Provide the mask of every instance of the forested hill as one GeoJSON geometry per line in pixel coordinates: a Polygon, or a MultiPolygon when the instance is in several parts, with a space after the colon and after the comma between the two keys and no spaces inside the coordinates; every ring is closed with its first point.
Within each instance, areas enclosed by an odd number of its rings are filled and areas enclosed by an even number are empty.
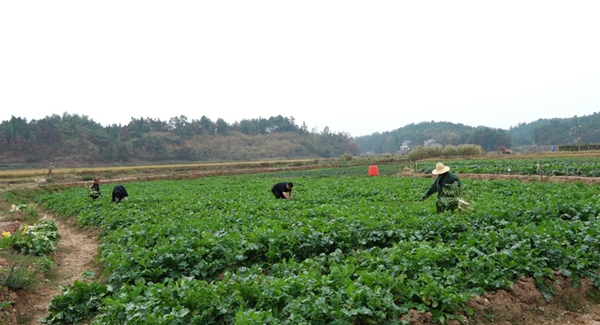
{"type": "Polygon", "coordinates": [[[0,167],[17,164],[44,164],[51,163],[63,165],[104,164],[138,162],[230,161],[243,160],[337,157],[345,153],[353,155],[359,154],[358,143],[345,133],[331,133],[327,126],[321,133],[310,133],[305,123],[301,126],[296,125],[294,118],[281,116],[244,120],[230,124],[221,119],[213,121],[203,115],[202,119],[189,121],[185,116],[175,117],[167,121],[145,118],[133,119],[126,125],[103,126],[84,116],[65,114],[61,116],[55,114],[40,120],[28,120],[13,116],[10,120],[0,122],[0,167]]]}
{"type": "Polygon", "coordinates": [[[376,154],[397,152],[404,141],[410,140],[412,145],[423,145],[424,141],[433,140],[442,145],[476,144],[487,150],[494,150],[499,146],[526,146],[534,144],[541,146],[575,144],[580,138],[580,143],[600,143],[600,113],[594,113],[591,115],[568,118],[541,119],[530,123],[522,123],[508,130],[498,129],[482,126],[474,127],[446,122],[424,122],[416,124],[410,124],[392,131],[357,137],[361,153],[371,153],[376,154]]]}
{"type": "Polygon", "coordinates": [[[509,147],[512,141],[505,131],[499,129],[495,129],[484,127],[474,127],[446,122],[423,122],[416,124],[410,124],[398,129],[392,131],[374,134],[357,138],[361,153],[396,153],[404,141],[411,141],[411,146],[421,145],[428,140],[434,140],[438,143],[444,145],[473,144],[481,145],[484,149],[495,148],[502,145],[509,147]]]}
{"type": "Polygon", "coordinates": [[[568,118],[540,119],[531,123],[522,123],[508,130],[496,129],[482,126],[474,127],[446,122],[425,122],[407,125],[398,129],[355,138],[346,133],[332,133],[327,127],[320,133],[309,132],[305,122],[300,126],[296,124],[294,118],[281,116],[244,120],[230,124],[221,119],[213,121],[204,116],[198,120],[189,121],[185,116],[175,117],[165,121],[147,118],[134,118],[126,125],[103,126],[84,116],[65,114],[61,116],[54,114],[43,119],[30,121],[14,116],[9,120],[0,122],[0,167],[16,164],[34,164],[89,165],[148,162],[152,163],[198,161],[241,161],[245,160],[338,157],[345,153],[353,155],[369,153],[396,153],[404,141],[410,140],[412,146],[421,145],[429,139],[443,145],[476,144],[487,150],[494,150],[499,146],[526,146],[534,143],[540,146],[571,144],[600,142],[600,114],[568,118]]]}

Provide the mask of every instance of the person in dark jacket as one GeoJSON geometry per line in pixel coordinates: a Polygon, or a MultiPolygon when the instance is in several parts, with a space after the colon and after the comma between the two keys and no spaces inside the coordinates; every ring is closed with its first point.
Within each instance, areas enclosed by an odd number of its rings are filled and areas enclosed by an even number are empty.
{"type": "Polygon", "coordinates": [[[99,184],[99,180],[96,178],[95,178],[92,185],[91,185],[89,189],[90,191],[90,197],[94,199],[96,199],[100,197],[101,195],[99,184]]]}
{"type": "Polygon", "coordinates": [[[116,185],[113,189],[112,194],[112,202],[116,202],[117,203],[122,200],[126,200],[128,196],[128,194],[124,186],[120,185],[116,185]]]}
{"type": "Polygon", "coordinates": [[[272,188],[272,192],[275,196],[276,199],[292,199],[292,189],[294,185],[292,182],[282,182],[275,184],[272,188]]]}
{"type": "Polygon", "coordinates": [[[450,194],[444,193],[446,186],[456,183],[459,187],[462,185],[459,179],[455,174],[450,172],[450,167],[446,166],[441,163],[437,163],[435,168],[431,173],[438,176],[431,186],[422,196],[421,201],[426,199],[433,194],[437,192],[436,209],[438,213],[444,212],[448,207],[440,203],[440,198],[450,194]]]}

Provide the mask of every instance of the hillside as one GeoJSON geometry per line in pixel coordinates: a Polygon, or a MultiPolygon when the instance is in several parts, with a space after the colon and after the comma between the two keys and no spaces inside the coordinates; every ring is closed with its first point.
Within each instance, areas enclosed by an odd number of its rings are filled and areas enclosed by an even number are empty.
{"type": "Polygon", "coordinates": [[[447,122],[424,122],[416,124],[410,124],[397,129],[356,138],[361,154],[368,154],[396,153],[399,149],[403,142],[410,140],[412,145],[421,145],[428,140],[433,140],[442,145],[476,144],[487,150],[495,151],[498,146],[528,146],[534,144],[541,146],[559,145],[581,143],[593,143],[600,142],[600,114],[594,114],[580,117],[566,118],[540,119],[530,123],[522,123],[507,130],[491,128],[483,126],[475,127],[447,122]]]}
{"type": "Polygon", "coordinates": [[[246,120],[229,125],[221,119],[214,122],[204,116],[199,120],[188,121],[184,116],[172,118],[168,121],[141,118],[137,119],[133,118],[128,125],[113,125],[105,127],[84,116],[64,114],[49,116],[41,120],[28,121],[14,116],[11,120],[0,123],[0,168],[8,169],[33,166],[46,167],[51,164],[60,166],[129,165],[133,164],[214,161],[246,161],[251,160],[338,157],[345,153],[355,155],[359,153],[357,143],[346,133],[331,133],[327,127],[320,133],[308,132],[306,125],[297,126],[293,117],[289,118],[280,116],[246,120]]]}
{"type": "Polygon", "coordinates": [[[84,116],[65,114],[61,116],[54,114],[43,119],[30,121],[14,116],[9,120],[0,122],[0,169],[30,167],[46,167],[51,164],[65,166],[125,165],[209,161],[240,161],[274,159],[321,158],[338,157],[345,153],[353,155],[397,153],[403,142],[410,141],[411,147],[432,140],[441,145],[476,144],[489,151],[494,151],[499,146],[529,146],[533,144],[540,146],[600,142],[600,114],[569,118],[540,119],[530,123],[522,123],[507,130],[481,126],[475,127],[447,122],[425,122],[409,124],[394,130],[354,138],[344,132],[332,133],[327,126],[321,133],[309,132],[306,122],[298,126],[293,118],[281,116],[244,120],[230,124],[221,119],[213,121],[204,116],[198,120],[189,120],[184,116],[174,117],[167,121],[145,118],[133,119],[126,125],[103,126],[84,116]]]}

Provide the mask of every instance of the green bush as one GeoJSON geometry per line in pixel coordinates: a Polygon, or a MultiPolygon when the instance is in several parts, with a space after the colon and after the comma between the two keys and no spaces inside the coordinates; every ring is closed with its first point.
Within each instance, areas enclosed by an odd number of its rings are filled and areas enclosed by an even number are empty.
{"type": "Polygon", "coordinates": [[[19,254],[7,254],[3,256],[8,262],[8,266],[4,268],[0,268],[0,286],[5,287],[12,291],[23,290],[31,291],[36,283],[38,283],[42,277],[42,273],[48,273],[53,266],[53,262],[50,258],[42,257],[37,257],[19,254]]]}
{"type": "Polygon", "coordinates": [[[465,144],[456,146],[452,145],[448,145],[442,149],[441,147],[437,146],[430,146],[426,147],[418,146],[413,149],[408,155],[409,160],[414,161],[430,158],[444,157],[471,156],[484,156],[484,151],[479,145],[465,144]]]}
{"type": "Polygon", "coordinates": [[[95,281],[90,283],[75,281],[73,285],[68,287],[62,287],[63,291],[61,295],[55,295],[49,304],[49,313],[47,317],[40,320],[41,323],[54,325],[59,324],[76,324],[85,322],[90,320],[98,313],[98,309],[102,306],[102,301],[110,292],[110,288],[95,281]]]}
{"type": "Polygon", "coordinates": [[[460,156],[481,156],[485,155],[485,152],[481,146],[472,144],[462,144],[464,145],[459,145],[455,148],[457,148],[457,154],[460,156]]]}
{"type": "Polygon", "coordinates": [[[23,253],[28,254],[41,256],[50,254],[57,248],[56,244],[59,242],[60,237],[56,223],[53,221],[44,219],[40,219],[33,225],[22,224],[16,232],[2,239],[2,241],[7,241],[9,245],[23,253]]]}
{"type": "Polygon", "coordinates": [[[24,289],[30,289],[34,283],[35,277],[35,273],[33,268],[30,268],[27,263],[16,262],[18,263],[13,264],[6,274],[0,274],[0,281],[2,285],[13,291],[24,289]]]}
{"type": "Polygon", "coordinates": [[[353,156],[347,153],[343,153],[345,154],[341,155],[340,160],[345,161],[351,161],[353,157],[351,157],[353,156]]]}
{"type": "Polygon", "coordinates": [[[22,213],[22,214],[28,217],[38,218],[39,216],[38,211],[37,213],[37,208],[35,204],[28,204],[19,209],[22,213]]]}
{"type": "Polygon", "coordinates": [[[408,156],[409,160],[414,161],[430,158],[441,157],[443,152],[442,148],[438,146],[431,146],[425,147],[421,146],[417,146],[410,152],[408,156]]]}
{"type": "Polygon", "coordinates": [[[448,145],[443,148],[443,152],[442,152],[444,157],[454,157],[459,155],[457,146],[452,145],[448,145]]]}

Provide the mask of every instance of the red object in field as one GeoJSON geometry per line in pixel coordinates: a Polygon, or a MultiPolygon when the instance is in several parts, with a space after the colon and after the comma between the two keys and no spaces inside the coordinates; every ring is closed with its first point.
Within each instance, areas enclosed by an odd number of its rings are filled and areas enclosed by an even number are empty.
{"type": "Polygon", "coordinates": [[[499,154],[510,154],[512,153],[511,149],[507,148],[503,146],[499,146],[497,149],[499,154]]]}
{"type": "Polygon", "coordinates": [[[368,174],[370,176],[377,176],[379,175],[378,168],[376,165],[371,165],[370,167],[369,165],[368,174]]]}

